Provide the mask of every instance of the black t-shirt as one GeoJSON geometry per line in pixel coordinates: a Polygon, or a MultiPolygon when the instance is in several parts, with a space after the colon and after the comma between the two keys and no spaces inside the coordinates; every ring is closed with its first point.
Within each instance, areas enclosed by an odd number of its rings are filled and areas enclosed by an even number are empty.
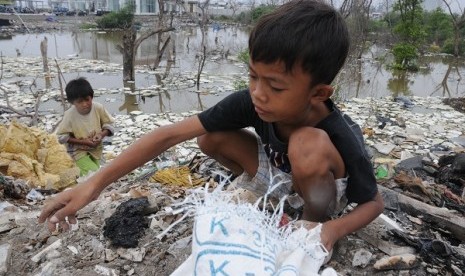
{"type": "MultiPolygon", "coordinates": [[[[337,108],[330,99],[325,102],[331,112],[327,117],[318,123],[315,127],[324,130],[328,135],[343,159],[348,175],[348,183],[346,191],[346,195],[349,201],[361,204],[373,199],[377,192],[377,186],[372,166],[364,146],[363,136],[359,126],[337,108]]],[[[255,111],[248,89],[231,94],[212,107],[202,112],[198,115],[201,122],[208,132],[239,129],[247,127],[253,127],[262,140],[266,152],[272,164],[287,173],[291,173],[291,167],[287,155],[288,144],[279,140],[275,134],[273,124],[261,120],[255,111]]]]}

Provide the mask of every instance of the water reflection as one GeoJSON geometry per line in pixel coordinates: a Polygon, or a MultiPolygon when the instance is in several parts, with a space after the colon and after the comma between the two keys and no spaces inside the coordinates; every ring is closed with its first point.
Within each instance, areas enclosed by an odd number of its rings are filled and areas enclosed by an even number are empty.
{"type": "Polygon", "coordinates": [[[124,93],[124,100],[123,104],[117,109],[121,112],[126,110],[125,114],[129,114],[134,111],[140,111],[139,106],[138,99],[137,101],[136,95],[132,94],[135,92],[135,83],[133,82],[123,82],[125,90],[128,90],[132,92],[131,94],[127,93],[124,93]]]}
{"type": "Polygon", "coordinates": [[[413,83],[409,78],[409,73],[405,71],[401,71],[397,70],[393,72],[392,76],[388,81],[387,87],[392,93],[390,94],[394,97],[397,97],[402,95],[404,96],[408,96],[412,95],[412,91],[410,89],[410,84],[413,83]]]}
{"type": "Polygon", "coordinates": [[[444,97],[451,97],[451,92],[449,86],[450,82],[454,83],[455,82],[454,90],[458,90],[460,86],[460,82],[462,79],[460,71],[459,60],[452,60],[454,61],[449,62],[447,70],[440,84],[438,84],[436,88],[431,94],[431,96],[438,95],[444,97]],[[441,92],[440,94],[437,92],[441,92]]]}
{"type": "Polygon", "coordinates": [[[425,56],[420,58],[420,70],[417,72],[401,72],[389,69],[386,64],[389,64],[389,52],[384,49],[384,53],[377,50],[375,45],[366,53],[362,59],[354,60],[349,60],[335,81],[337,89],[337,97],[343,99],[348,99],[354,97],[372,97],[376,98],[385,96],[412,95],[425,97],[430,96],[465,97],[465,82],[460,76],[465,73],[465,64],[464,60],[446,56],[425,56]]]}
{"type": "MultiPolygon", "coordinates": [[[[120,52],[117,47],[121,40],[122,32],[118,31],[112,32],[75,32],[71,34],[73,44],[72,48],[76,51],[73,54],[79,55],[79,57],[87,59],[97,59],[113,63],[122,63],[122,57],[120,52]]],[[[210,52],[235,53],[245,48],[248,36],[247,30],[235,26],[230,28],[223,28],[213,32],[208,32],[207,41],[207,46],[210,52]]],[[[191,51],[197,52],[201,41],[201,34],[197,27],[185,27],[172,33],[171,43],[174,43],[175,47],[174,51],[178,56],[176,57],[180,64],[182,70],[192,69],[194,64],[195,55],[190,55],[191,51]]],[[[157,57],[158,41],[156,34],[142,42],[136,53],[136,64],[143,65],[150,65],[154,63],[157,57]]]]}

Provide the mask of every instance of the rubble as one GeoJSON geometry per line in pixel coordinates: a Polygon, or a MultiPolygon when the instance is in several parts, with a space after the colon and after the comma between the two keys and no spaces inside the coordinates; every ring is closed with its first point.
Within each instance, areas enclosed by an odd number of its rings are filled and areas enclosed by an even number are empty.
{"type": "Polygon", "coordinates": [[[11,252],[11,246],[9,243],[5,243],[0,245],[0,275],[6,275],[6,274],[8,271],[9,264],[11,252]]]}

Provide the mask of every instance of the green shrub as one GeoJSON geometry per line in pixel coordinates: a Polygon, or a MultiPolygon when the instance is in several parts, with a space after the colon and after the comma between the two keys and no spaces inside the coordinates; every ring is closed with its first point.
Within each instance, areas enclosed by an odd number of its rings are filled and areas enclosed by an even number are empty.
{"type": "Polygon", "coordinates": [[[440,46],[434,43],[430,45],[428,49],[431,53],[439,53],[441,50],[440,46]]]}
{"type": "Polygon", "coordinates": [[[241,51],[238,54],[238,58],[239,60],[247,65],[249,64],[249,60],[250,56],[249,55],[249,50],[247,49],[245,49],[241,51]]]}
{"type": "Polygon", "coordinates": [[[94,23],[82,23],[79,28],[83,30],[87,30],[97,28],[97,25],[94,23]]]}
{"type": "Polygon", "coordinates": [[[276,7],[272,5],[263,5],[263,4],[253,9],[252,12],[252,21],[255,22],[261,17],[264,15],[269,13],[273,11],[276,7]]]}
{"type": "Polygon", "coordinates": [[[104,16],[96,21],[98,27],[102,29],[124,29],[128,28],[132,25],[134,17],[134,6],[128,5],[121,9],[121,10],[104,15],[104,16]]]}
{"type": "Polygon", "coordinates": [[[248,12],[242,12],[237,15],[235,19],[236,21],[244,24],[248,24],[251,23],[251,12],[247,11],[248,12]]]}
{"type": "MultiPolygon", "coordinates": [[[[450,38],[445,41],[441,50],[444,53],[454,55],[454,51],[455,45],[454,39],[450,38]]],[[[460,44],[459,42],[459,55],[463,55],[465,52],[465,42],[463,39],[460,44]]]]}
{"type": "Polygon", "coordinates": [[[235,79],[233,82],[233,87],[235,91],[243,90],[248,88],[248,82],[246,80],[240,79],[235,79]]]}
{"type": "Polygon", "coordinates": [[[380,32],[388,29],[388,25],[386,21],[382,20],[371,20],[369,21],[368,30],[371,32],[380,32]]]}
{"type": "Polygon", "coordinates": [[[399,43],[394,45],[392,52],[394,56],[394,62],[393,67],[397,69],[406,70],[414,70],[418,68],[416,64],[415,65],[415,61],[418,56],[418,50],[414,45],[407,43],[399,43]]]}

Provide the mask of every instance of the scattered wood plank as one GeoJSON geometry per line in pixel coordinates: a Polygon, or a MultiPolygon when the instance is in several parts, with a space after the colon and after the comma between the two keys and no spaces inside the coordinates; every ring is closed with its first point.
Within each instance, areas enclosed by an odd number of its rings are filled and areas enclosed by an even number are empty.
{"type": "Polygon", "coordinates": [[[399,209],[413,216],[422,216],[422,220],[426,221],[441,228],[449,231],[458,239],[465,242],[465,218],[454,211],[445,208],[441,208],[430,205],[417,200],[382,186],[378,185],[379,190],[383,197],[389,199],[388,202],[396,202],[399,209]]]}

